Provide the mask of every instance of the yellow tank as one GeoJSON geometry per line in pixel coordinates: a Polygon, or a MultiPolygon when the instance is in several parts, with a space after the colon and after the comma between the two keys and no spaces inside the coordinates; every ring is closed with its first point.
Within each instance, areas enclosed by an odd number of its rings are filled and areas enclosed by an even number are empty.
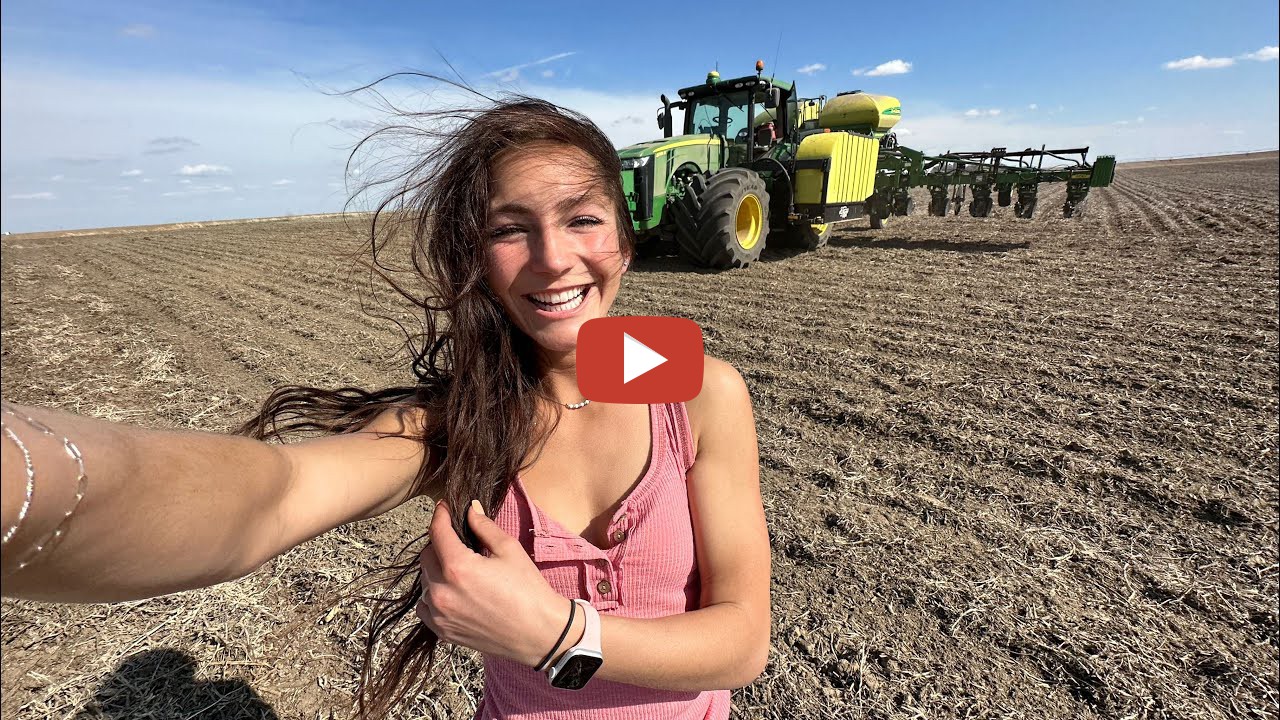
{"type": "Polygon", "coordinates": [[[797,170],[794,195],[796,204],[832,204],[862,202],[873,193],[879,146],[879,140],[843,132],[827,132],[808,135],[801,142],[796,154],[797,160],[829,160],[829,174],[825,179],[822,169],[806,168],[797,170]]]}
{"type": "Polygon", "coordinates": [[[886,132],[896,125],[901,115],[900,101],[895,97],[857,92],[837,96],[826,103],[819,116],[819,124],[822,128],[869,131],[879,133],[886,132]]]}

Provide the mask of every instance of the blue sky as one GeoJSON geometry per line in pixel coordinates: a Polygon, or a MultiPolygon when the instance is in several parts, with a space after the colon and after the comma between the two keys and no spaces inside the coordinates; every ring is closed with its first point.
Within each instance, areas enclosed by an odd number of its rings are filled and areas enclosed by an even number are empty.
{"type": "MultiPolygon", "coordinates": [[[[0,15],[0,226],[11,232],[339,211],[347,197],[346,155],[364,122],[378,120],[375,108],[322,90],[347,90],[399,69],[447,73],[442,55],[474,86],[485,91],[517,90],[584,111],[621,146],[660,135],[653,120],[659,94],[699,82],[717,62],[724,76],[749,74],[757,57],[809,96],[855,89],[892,94],[902,99],[901,142],[928,151],[1081,144],[1125,159],[1274,148],[1280,133],[1276,2],[1096,2],[1007,4],[987,15],[973,9],[993,6],[898,2],[880,8],[851,2],[676,4],[536,3],[351,2],[193,3],[72,1],[4,2],[0,15]]],[[[448,93],[436,93],[435,102],[455,102],[448,93]]]]}

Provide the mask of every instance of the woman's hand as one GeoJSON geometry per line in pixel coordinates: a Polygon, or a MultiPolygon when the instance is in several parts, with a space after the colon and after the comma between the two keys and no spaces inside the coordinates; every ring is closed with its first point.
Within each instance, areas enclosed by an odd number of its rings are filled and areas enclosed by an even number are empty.
{"type": "Polygon", "coordinates": [[[443,501],[437,504],[431,524],[431,541],[421,554],[423,595],[416,607],[417,616],[443,640],[472,648],[483,653],[499,655],[531,667],[536,665],[554,644],[568,617],[570,601],[551,588],[519,542],[507,534],[482,512],[478,502],[473,501],[467,509],[470,528],[491,554],[486,557],[468,548],[453,530],[448,506],[443,501]]]}

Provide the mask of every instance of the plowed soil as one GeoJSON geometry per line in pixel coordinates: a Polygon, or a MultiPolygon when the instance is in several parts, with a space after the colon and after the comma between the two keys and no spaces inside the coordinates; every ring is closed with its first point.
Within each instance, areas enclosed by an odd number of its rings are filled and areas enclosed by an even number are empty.
{"type": "MultiPolygon", "coordinates": [[[[625,282],[618,312],[691,317],[704,327],[708,351],[739,367],[754,396],[774,564],[772,661],[759,681],[734,693],[734,718],[1277,718],[1278,642],[1277,394],[1280,370],[1278,339],[1277,154],[1120,166],[1114,187],[1093,192],[1084,218],[1061,219],[1062,187],[1046,187],[1035,219],[926,216],[923,194],[913,214],[877,231],[848,227],[816,252],[770,250],[748,271],[703,274],[670,257],[643,261],[625,282]]],[[[363,277],[342,254],[360,248],[359,224],[324,218],[7,237],[3,241],[3,391],[6,398],[152,426],[224,430],[246,418],[275,384],[380,386],[406,381],[396,327],[361,312],[363,277]]],[[[364,605],[322,603],[324,595],[361,570],[381,565],[427,525],[427,505],[415,502],[385,516],[343,528],[293,550],[242,581],[145,602],[84,606],[3,602],[3,717],[8,718],[340,718],[355,681],[364,605]]],[[[406,717],[470,717],[481,686],[476,657],[461,651],[429,691],[406,707],[406,717]]]]}

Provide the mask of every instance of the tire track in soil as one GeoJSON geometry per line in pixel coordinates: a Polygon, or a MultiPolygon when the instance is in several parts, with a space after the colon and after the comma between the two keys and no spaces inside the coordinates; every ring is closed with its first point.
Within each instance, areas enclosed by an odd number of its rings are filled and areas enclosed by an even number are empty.
{"type": "Polygon", "coordinates": [[[1124,184],[1117,181],[1110,187],[1124,200],[1131,213],[1135,212],[1141,216],[1141,220],[1150,228],[1153,234],[1175,236],[1183,234],[1182,228],[1174,217],[1162,208],[1156,206],[1124,184]]]}
{"type": "MultiPolygon", "coordinates": [[[[347,314],[349,322],[345,324],[331,322],[320,324],[311,322],[310,314],[303,310],[304,305],[283,293],[269,295],[273,300],[262,305],[260,311],[270,308],[289,317],[288,326],[302,339],[313,342],[320,336],[312,328],[319,326],[336,334],[329,338],[330,342],[343,342],[353,345],[359,345],[350,336],[356,335],[367,340],[372,339],[363,324],[358,321],[364,316],[357,316],[344,309],[350,307],[351,303],[341,303],[335,295],[333,302],[335,308],[345,308],[337,314],[347,314]]],[[[183,251],[171,249],[155,249],[148,256],[134,257],[137,264],[148,258],[162,258],[187,272],[185,277],[199,281],[218,280],[219,293],[228,288],[235,288],[234,294],[243,296],[245,287],[255,290],[260,298],[269,297],[261,291],[265,284],[246,279],[237,281],[245,269],[219,260],[207,261],[203,264],[193,264],[193,260],[183,251]]],[[[326,316],[330,315],[332,308],[322,307],[326,316]]]]}
{"type": "MultiPolygon", "coordinates": [[[[144,259],[135,266],[144,271],[150,266],[161,271],[154,274],[144,286],[126,275],[124,280],[134,291],[158,304],[170,306],[176,319],[181,323],[198,330],[220,345],[225,353],[248,371],[266,379],[270,387],[301,382],[298,377],[300,368],[328,368],[333,365],[334,349],[317,348],[313,340],[293,329],[282,331],[262,315],[262,309],[237,297],[238,293],[224,298],[214,292],[172,280],[162,266],[156,267],[144,259]],[[279,355],[287,355],[291,362],[274,368],[260,363],[274,359],[279,355]],[[253,345],[249,345],[248,330],[252,330],[253,345]],[[254,347],[266,344],[267,349],[254,347]]],[[[368,369],[373,366],[358,350],[347,356],[368,369]]],[[[347,384],[349,378],[338,377],[336,384],[347,384]]],[[[376,377],[377,373],[365,372],[362,378],[376,377]]],[[[135,277],[143,277],[145,272],[138,272],[135,277]]]]}
{"type": "Polygon", "coordinates": [[[174,307],[139,291],[138,285],[130,279],[140,274],[120,274],[118,263],[112,261],[121,258],[118,254],[107,252],[96,255],[81,256],[77,267],[82,268],[87,276],[86,288],[101,293],[131,318],[153,329],[180,353],[180,360],[193,377],[225,380],[230,379],[226,389],[239,393],[248,403],[257,397],[264,397],[270,390],[270,386],[254,373],[249,371],[228,352],[224,344],[213,338],[201,334],[181,317],[174,307]]]}
{"type": "MultiPolygon", "coordinates": [[[[254,263],[251,267],[229,260],[225,255],[206,252],[202,248],[167,247],[154,249],[154,253],[167,258],[189,272],[187,277],[195,279],[211,279],[229,277],[255,277],[255,280],[247,280],[246,284],[262,292],[266,292],[292,306],[309,307],[325,314],[347,320],[346,326],[325,323],[324,328],[334,331],[343,330],[336,337],[330,336],[329,341],[348,340],[352,330],[367,341],[385,345],[387,338],[368,332],[367,327],[378,320],[365,314],[351,298],[363,295],[363,289],[354,284],[348,289],[341,286],[326,284],[320,280],[322,273],[301,273],[294,276],[295,283],[291,284],[289,293],[278,290],[277,278],[256,272],[262,269],[272,267],[273,263],[254,263]],[[306,289],[314,290],[314,296],[307,297],[306,289]],[[204,262],[198,263],[191,256],[200,257],[204,262]]],[[[324,267],[331,271],[342,271],[325,262],[324,267]]]]}
{"type": "Polygon", "coordinates": [[[1189,221],[1183,225],[1192,225],[1208,231],[1222,233],[1224,230],[1233,235],[1246,235],[1260,231],[1265,223],[1249,217],[1238,217],[1225,214],[1199,194],[1176,192],[1162,192],[1149,186],[1144,190],[1137,191],[1140,197],[1152,205],[1161,203],[1176,207],[1189,221]]]}

